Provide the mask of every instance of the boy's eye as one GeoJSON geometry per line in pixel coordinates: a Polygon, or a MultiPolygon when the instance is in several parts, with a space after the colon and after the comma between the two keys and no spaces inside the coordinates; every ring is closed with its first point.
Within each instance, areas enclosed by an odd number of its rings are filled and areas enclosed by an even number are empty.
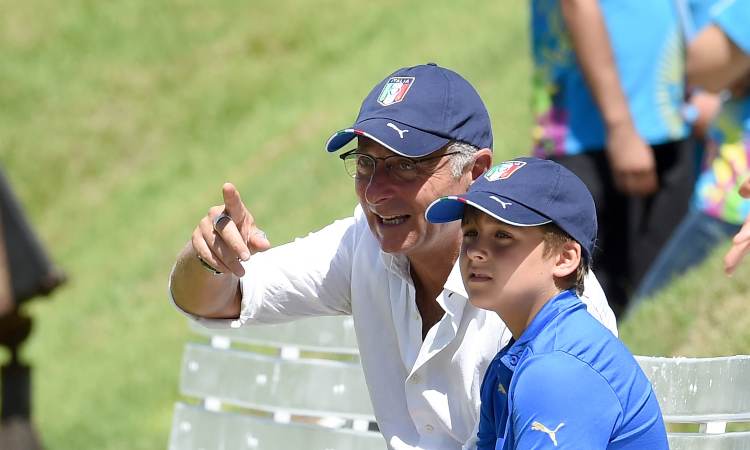
{"type": "Polygon", "coordinates": [[[509,239],[513,237],[507,233],[503,231],[498,231],[497,233],[496,231],[495,237],[499,239],[509,239]]]}
{"type": "Polygon", "coordinates": [[[471,229],[464,229],[463,232],[463,237],[465,238],[474,237],[478,234],[477,233],[475,230],[471,229]]]}

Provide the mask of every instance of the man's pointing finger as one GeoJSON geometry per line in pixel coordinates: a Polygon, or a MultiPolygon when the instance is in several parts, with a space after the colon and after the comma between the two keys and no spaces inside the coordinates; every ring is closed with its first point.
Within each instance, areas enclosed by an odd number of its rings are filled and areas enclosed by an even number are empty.
{"type": "Polygon", "coordinates": [[[239,192],[232,183],[226,182],[222,187],[222,192],[225,206],[225,210],[231,217],[234,222],[240,225],[245,218],[247,210],[242,202],[239,192]]]}

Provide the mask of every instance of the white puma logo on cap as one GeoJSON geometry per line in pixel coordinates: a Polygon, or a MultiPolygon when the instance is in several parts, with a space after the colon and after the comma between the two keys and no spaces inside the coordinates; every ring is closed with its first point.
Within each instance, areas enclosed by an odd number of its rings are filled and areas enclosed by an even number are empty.
{"type": "Polygon", "coordinates": [[[554,430],[551,430],[541,423],[537,421],[534,421],[531,426],[531,430],[536,431],[540,431],[548,435],[552,441],[556,448],[557,444],[556,434],[558,430],[564,426],[564,423],[560,423],[554,430]]]}
{"type": "Polygon", "coordinates": [[[508,207],[506,206],[510,206],[513,204],[510,202],[505,202],[500,199],[500,198],[491,195],[490,198],[500,203],[503,209],[505,209],[508,207]]]}
{"type": "Polygon", "coordinates": [[[410,130],[406,129],[402,130],[392,123],[388,122],[390,123],[387,123],[387,126],[393,129],[398,132],[401,139],[405,138],[403,137],[404,133],[408,132],[410,130]]]}

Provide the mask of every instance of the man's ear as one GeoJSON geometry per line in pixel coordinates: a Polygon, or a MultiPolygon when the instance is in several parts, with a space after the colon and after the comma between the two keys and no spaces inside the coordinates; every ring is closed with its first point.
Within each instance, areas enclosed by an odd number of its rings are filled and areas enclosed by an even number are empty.
{"type": "Polygon", "coordinates": [[[555,264],[552,272],[555,277],[564,278],[576,271],[581,261],[582,255],[580,243],[570,240],[563,244],[559,252],[556,257],[555,264]]]}
{"type": "Polygon", "coordinates": [[[478,151],[477,151],[472,169],[472,180],[475,180],[487,171],[491,167],[492,163],[492,151],[488,148],[484,148],[478,151]]]}

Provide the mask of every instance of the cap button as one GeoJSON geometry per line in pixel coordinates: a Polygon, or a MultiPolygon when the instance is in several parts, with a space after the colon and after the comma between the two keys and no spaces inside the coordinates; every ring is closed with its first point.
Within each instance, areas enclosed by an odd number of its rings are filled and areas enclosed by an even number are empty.
{"type": "Polygon", "coordinates": [[[425,65],[432,66],[437,66],[437,64],[433,62],[430,62],[425,65]]]}

